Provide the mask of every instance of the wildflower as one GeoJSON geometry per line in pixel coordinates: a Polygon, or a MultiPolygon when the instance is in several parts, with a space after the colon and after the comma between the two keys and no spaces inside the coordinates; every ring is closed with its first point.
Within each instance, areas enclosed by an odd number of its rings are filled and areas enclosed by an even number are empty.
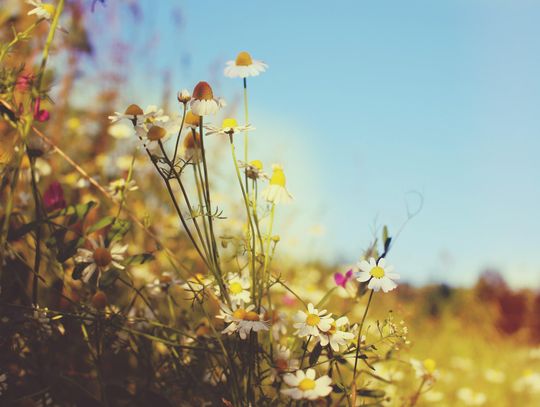
{"type": "Polygon", "coordinates": [[[298,311],[294,318],[295,323],[292,325],[298,330],[294,333],[300,337],[311,336],[319,336],[320,332],[327,332],[331,327],[333,321],[331,317],[332,314],[327,314],[327,310],[322,310],[320,311],[315,308],[312,303],[308,303],[308,312],[298,311]]]}
{"type": "Polygon", "coordinates": [[[183,147],[184,151],[183,155],[185,161],[190,161],[193,163],[197,163],[202,160],[201,147],[201,141],[200,134],[195,131],[190,131],[185,135],[183,142],[183,147]]]}
{"type": "Polygon", "coordinates": [[[299,360],[291,357],[292,353],[290,349],[285,346],[279,345],[275,349],[273,361],[275,366],[271,370],[271,378],[273,382],[277,380],[280,375],[289,372],[293,372],[297,370],[300,365],[299,360]]]}
{"type": "Polygon", "coordinates": [[[110,125],[108,129],[108,134],[113,137],[117,139],[125,139],[130,137],[133,136],[133,127],[124,122],[115,122],[110,125]]]}
{"type": "Polygon", "coordinates": [[[190,104],[191,109],[194,114],[201,116],[211,115],[216,113],[220,108],[226,105],[225,101],[222,99],[218,99],[214,98],[213,92],[211,87],[207,82],[201,81],[195,87],[193,91],[192,98],[190,104]]]}
{"type": "Polygon", "coordinates": [[[196,295],[202,291],[212,282],[201,273],[196,273],[195,275],[184,282],[181,286],[184,290],[193,292],[196,295]]]}
{"type": "Polygon", "coordinates": [[[349,324],[348,318],[344,316],[336,320],[331,322],[331,327],[327,330],[321,331],[318,338],[321,346],[325,346],[329,345],[335,352],[339,352],[341,347],[347,346],[351,340],[355,339],[355,334],[346,330],[349,324]]]}
{"type": "Polygon", "coordinates": [[[506,377],[505,373],[502,371],[494,369],[488,369],[484,372],[484,376],[486,380],[492,383],[499,384],[503,383],[505,381],[506,377]]]}
{"type": "Polygon", "coordinates": [[[39,18],[50,20],[54,14],[55,10],[55,5],[48,3],[43,3],[42,0],[27,0],[26,3],[35,7],[26,14],[29,15],[35,15],[39,18]]]}
{"type": "Polygon", "coordinates": [[[534,371],[530,369],[526,369],[523,373],[521,377],[516,380],[513,385],[513,391],[520,392],[536,394],[540,393],[540,373],[534,371]]]}
{"type": "Polygon", "coordinates": [[[44,122],[50,119],[50,115],[49,111],[45,109],[41,109],[40,106],[41,99],[38,96],[35,101],[34,106],[34,110],[33,114],[34,120],[36,120],[40,122],[44,122]]]}
{"type": "Polygon", "coordinates": [[[102,238],[100,235],[99,241],[90,238],[92,249],[79,248],[75,257],[75,263],[86,265],[85,266],[82,271],[81,279],[87,284],[97,270],[98,275],[97,279],[98,283],[102,273],[107,271],[111,268],[115,268],[121,270],[125,268],[121,263],[125,258],[125,253],[128,247],[127,245],[122,246],[118,243],[113,243],[108,247],[106,247],[102,238]]]}
{"type": "Polygon", "coordinates": [[[222,333],[230,335],[237,332],[242,340],[245,340],[252,331],[257,332],[263,330],[269,330],[268,321],[264,321],[264,314],[260,314],[254,311],[255,305],[250,305],[246,309],[242,303],[233,303],[232,309],[223,303],[221,306],[221,312],[216,318],[222,319],[229,324],[222,332],[222,333]]]}
{"type": "Polygon", "coordinates": [[[275,340],[279,340],[279,338],[287,333],[287,314],[282,311],[273,310],[271,311],[265,311],[265,320],[269,320],[271,322],[272,330],[272,334],[275,340]]]}
{"type": "Polygon", "coordinates": [[[255,130],[255,128],[249,124],[243,126],[239,126],[235,118],[227,118],[223,120],[221,128],[219,128],[209,125],[204,127],[208,130],[206,134],[209,135],[216,134],[227,135],[231,135],[236,132],[249,131],[255,130]]]}
{"type": "Polygon", "coordinates": [[[485,404],[487,399],[485,394],[480,392],[475,392],[471,389],[467,387],[463,387],[458,390],[457,395],[458,399],[460,399],[464,404],[472,406],[479,406],[485,404]]]}
{"type": "MultiPolygon", "coordinates": [[[[34,175],[38,183],[41,177],[50,175],[52,171],[50,164],[44,159],[40,157],[34,158],[34,175]]],[[[29,158],[27,154],[23,155],[20,167],[20,177],[21,181],[25,182],[29,182],[32,178],[31,167],[31,163],[29,158]]]]}
{"type": "Polygon", "coordinates": [[[64,198],[63,190],[61,184],[57,181],[53,181],[45,191],[43,195],[43,202],[45,210],[49,212],[66,208],[66,202],[64,198]]]}
{"type": "Polygon", "coordinates": [[[183,89],[177,93],[177,98],[179,102],[185,105],[191,100],[191,95],[187,89],[183,89]]]}
{"type": "Polygon", "coordinates": [[[186,115],[184,121],[184,126],[187,128],[197,130],[199,129],[201,120],[201,116],[194,114],[191,110],[186,113],[186,115]]]}
{"type": "Polygon", "coordinates": [[[126,183],[126,179],[122,178],[110,182],[107,188],[107,190],[115,200],[122,198],[128,191],[134,191],[139,189],[134,180],[130,180],[130,181],[126,183]]]}
{"type": "Polygon", "coordinates": [[[247,303],[251,301],[250,292],[251,284],[248,276],[244,275],[240,275],[236,273],[230,273],[227,278],[227,286],[231,300],[234,302],[240,302],[247,303]]]}
{"type": "Polygon", "coordinates": [[[151,283],[147,284],[146,287],[150,289],[152,295],[159,295],[163,293],[167,293],[170,287],[174,285],[178,285],[181,284],[181,280],[174,278],[170,272],[164,272],[151,283]]]}
{"type": "Polygon", "coordinates": [[[293,198],[286,188],[286,178],[282,168],[280,165],[275,164],[272,166],[273,172],[269,184],[262,192],[264,199],[274,204],[285,203],[290,202],[293,198]]]}
{"type": "Polygon", "coordinates": [[[145,147],[152,150],[158,146],[159,142],[168,138],[172,135],[178,133],[180,129],[180,123],[175,119],[171,119],[167,116],[151,117],[145,117],[145,121],[136,126],[136,135],[145,143],[145,147]]]}
{"type": "Polygon", "coordinates": [[[108,303],[108,301],[107,297],[104,291],[98,290],[93,296],[91,300],[91,302],[92,306],[98,310],[104,310],[108,303]]]}
{"type": "Polygon", "coordinates": [[[410,362],[415,371],[417,377],[421,379],[426,381],[428,384],[432,383],[439,377],[439,373],[436,369],[436,364],[435,360],[429,358],[422,361],[415,359],[411,359],[410,362]]]}
{"type": "Polygon", "coordinates": [[[330,385],[331,381],[330,377],[326,375],[319,377],[321,378],[316,379],[316,373],[314,369],[310,368],[305,371],[297,370],[295,374],[290,374],[292,373],[285,374],[283,378],[285,382],[290,388],[282,389],[280,392],[296,400],[305,399],[314,400],[326,396],[331,393],[332,389],[330,385]]]}
{"type": "Polygon", "coordinates": [[[334,280],[337,286],[339,286],[343,288],[345,288],[348,282],[352,279],[353,272],[352,268],[345,273],[346,274],[339,273],[339,272],[334,274],[334,280]]]}
{"type": "Polygon", "coordinates": [[[356,275],[357,280],[360,282],[364,282],[369,280],[368,288],[377,292],[382,288],[383,292],[388,292],[396,288],[397,284],[392,280],[400,278],[399,274],[393,273],[393,266],[386,266],[384,257],[377,262],[374,258],[370,258],[369,261],[363,260],[357,264],[360,270],[356,275]]]}
{"type": "Polygon", "coordinates": [[[248,163],[242,162],[244,161],[238,160],[239,168],[244,168],[246,174],[249,179],[255,180],[263,178],[267,179],[271,178],[267,174],[263,172],[263,163],[259,160],[253,160],[248,163]]]}
{"type": "Polygon", "coordinates": [[[232,78],[237,77],[244,78],[254,76],[258,76],[260,73],[265,71],[268,65],[261,61],[257,60],[253,60],[250,54],[246,51],[242,51],[237,55],[236,60],[227,61],[227,66],[224,71],[225,76],[232,78]]]}

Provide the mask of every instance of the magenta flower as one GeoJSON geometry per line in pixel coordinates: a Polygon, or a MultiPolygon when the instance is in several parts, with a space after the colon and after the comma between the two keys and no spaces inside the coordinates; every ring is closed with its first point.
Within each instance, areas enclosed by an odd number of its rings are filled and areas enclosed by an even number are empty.
{"type": "Polygon", "coordinates": [[[35,102],[34,109],[34,119],[40,122],[44,122],[48,120],[50,116],[49,112],[45,109],[40,109],[40,98],[38,97],[35,102]]]}
{"type": "Polygon", "coordinates": [[[58,181],[55,181],[49,185],[43,196],[44,209],[48,212],[66,208],[66,204],[62,187],[58,181]]]}
{"type": "Polygon", "coordinates": [[[335,273],[334,276],[334,280],[337,286],[345,287],[348,281],[352,279],[353,272],[352,268],[346,272],[346,274],[339,273],[335,273]]]}

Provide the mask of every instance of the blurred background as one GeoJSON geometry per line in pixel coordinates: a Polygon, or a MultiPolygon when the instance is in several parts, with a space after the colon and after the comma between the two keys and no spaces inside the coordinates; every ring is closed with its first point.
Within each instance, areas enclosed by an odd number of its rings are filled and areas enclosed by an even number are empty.
{"type": "MultiPolygon", "coordinates": [[[[120,97],[115,106],[120,111],[127,103],[175,105],[175,92],[182,88],[190,89],[200,80],[207,80],[229,103],[228,114],[241,118],[241,81],[224,78],[223,65],[243,49],[271,66],[265,74],[249,81],[251,123],[258,129],[252,135],[253,157],[259,157],[269,167],[272,162],[282,162],[296,203],[283,210],[282,225],[288,225],[283,237],[291,241],[295,257],[333,262],[354,262],[383,223],[395,234],[403,225],[409,211],[419,214],[405,226],[390,256],[408,282],[418,283],[441,282],[470,285],[484,269],[497,269],[513,287],[537,286],[540,281],[539,218],[540,195],[539,130],[540,78],[540,28],[537,23],[540,4],[534,1],[475,0],[384,2],[363,1],[253,2],[123,1],[83,1],[85,24],[93,49],[77,63],[75,102],[85,105],[91,96],[111,86],[111,81],[118,85],[120,97]]],[[[65,60],[56,64],[68,69],[65,60]]]]}

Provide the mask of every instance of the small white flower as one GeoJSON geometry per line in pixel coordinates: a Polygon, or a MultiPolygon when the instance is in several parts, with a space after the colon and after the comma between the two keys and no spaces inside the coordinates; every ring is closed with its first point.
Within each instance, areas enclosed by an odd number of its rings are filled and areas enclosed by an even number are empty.
{"type": "Polygon", "coordinates": [[[138,186],[137,186],[135,181],[131,180],[126,184],[126,179],[122,178],[110,182],[106,190],[111,194],[112,198],[116,200],[120,199],[128,193],[126,192],[138,190],[138,186]]]}
{"type": "Polygon", "coordinates": [[[95,239],[89,239],[92,248],[90,250],[85,248],[79,248],[74,259],[76,263],[82,264],[86,264],[86,265],[82,272],[81,278],[87,284],[97,270],[98,273],[97,282],[98,284],[102,273],[113,267],[122,271],[125,267],[121,263],[125,258],[125,253],[129,245],[122,245],[118,243],[113,243],[108,247],[105,246],[102,235],[97,242],[95,239]]]}
{"type": "Polygon", "coordinates": [[[35,7],[26,14],[29,15],[35,15],[39,18],[42,18],[47,20],[51,20],[54,14],[55,10],[55,5],[48,3],[43,3],[42,0],[27,0],[26,3],[35,7]]]}
{"type": "Polygon", "coordinates": [[[177,93],[177,98],[179,102],[184,104],[188,103],[191,99],[191,95],[189,91],[187,89],[183,89],[177,93]]]}
{"type": "Polygon", "coordinates": [[[221,332],[230,335],[237,332],[242,340],[246,340],[251,331],[258,332],[262,330],[269,330],[269,322],[264,320],[264,314],[254,311],[255,306],[251,305],[245,308],[242,303],[234,304],[231,309],[226,304],[221,304],[221,309],[220,313],[216,318],[222,319],[229,325],[221,332]]]}
{"type": "Polygon", "coordinates": [[[410,360],[411,365],[414,369],[417,377],[421,379],[426,381],[426,383],[431,384],[439,378],[439,373],[436,369],[436,363],[433,359],[429,359],[429,358],[422,361],[415,359],[410,360]]]}
{"type": "Polygon", "coordinates": [[[277,341],[279,340],[281,336],[285,335],[287,332],[287,314],[282,311],[272,310],[271,312],[267,311],[265,313],[265,319],[270,320],[273,338],[277,341]]]}
{"type": "Polygon", "coordinates": [[[517,392],[523,393],[527,393],[536,394],[540,393],[540,373],[528,369],[523,372],[522,376],[515,381],[513,385],[513,390],[517,392]]]}
{"type": "Polygon", "coordinates": [[[246,131],[251,131],[256,129],[249,124],[242,126],[238,125],[236,119],[232,118],[227,118],[223,120],[221,128],[216,127],[211,125],[205,126],[206,131],[207,129],[206,135],[211,135],[215,134],[224,135],[229,135],[235,133],[246,131]]]}
{"type": "Polygon", "coordinates": [[[293,198],[286,188],[286,178],[283,169],[280,165],[275,164],[272,166],[273,172],[269,184],[262,192],[263,198],[267,201],[274,204],[286,203],[290,202],[293,198]]]}
{"type": "Polygon", "coordinates": [[[202,116],[212,115],[216,113],[222,107],[226,106],[225,100],[218,98],[214,98],[212,89],[208,83],[201,81],[195,86],[190,104],[191,110],[195,115],[202,116]]]}
{"type": "Polygon", "coordinates": [[[347,330],[349,323],[348,318],[344,316],[332,322],[329,330],[320,332],[318,339],[319,339],[321,346],[325,346],[329,345],[335,352],[339,352],[341,347],[346,347],[351,340],[355,338],[355,334],[347,330]]]}
{"type": "MultiPolygon", "coordinates": [[[[211,284],[211,281],[201,273],[196,273],[195,275],[182,283],[181,287],[186,291],[193,293],[194,297],[192,298],[200,298],[205,288],[211,284]]],[[[217,294],[219,296],[219,289],[217,294]]]]}
{"type": "Polygon", "coordinates": [[[381,289],[386,293],[396,288],[397,284],[393,281],[400,278],[399,274],[393,272],[393,266],[387,266],[384,258],[382,258],[377,262],[374,258],[370,258],[369,261],[363,260],[357,264],[360,270],[360,271],[356,273],[356,277],[359,282],[365,282],[369,280],[368,288],[377,292],[381,289]]]}
{"type": "Polygon", "coordinates": [[[484,376],[486,380],[492,383],[499,384],[503,383],[506,379],[506,376],[504,372],[499,370],[493,369],[488,369],[484,371],[484,376]]]}
{"type": "Polygon", "coordinates": [[[269,180],[270,178],[263,170],[263,163],[259,160],[253,160],[248,163],[243,161],[239,160],[238,161],[239,168],[243,168],[248,178],[255,180],[261,179],[265,179],[269,180]]]}
{"type": "Polygon", "coordinates": [[[180,285],[182,280],[174,278],[170,272],[163,272],[160,277],[155,279],[152,283],[146,284],[146,288],[150,289],[150,294],[154,296],[158,296],[162,294],[167,293],[170,287],[176,285],[180,285]]]}
{"type": "Polygon", "coordinates": [[[240,275],[237,273],[230,273],[227,277],[227,286],[229,294],[231,301],[236,302],[250,303],[251,299],[250,291],[251,285],[249,277],[246,275],[240,275]]]}
{"type": "Polygon", "coordinates": [[[252,59],[250,54],[245,51],[241,51],[237,56],[236,60],[227,61],[227,66],[224,71],[225,76],[232,78],[238,77],[243,78],[254,76],[258,76],[260,73],[265,71],[268,65],[261,61],[252,59]]]}
{"type": "Polygon", "coordinates": [[[328,314],[326,310],[322,310],[320,311],[314,308],[313,304],[309,303],[307,313],[303,311],[298,311],[294,318],[294,322],[293,326],[298,330],[294,334],[300,337],[313,336],[318,337],[321,332],[327,332],[331,327],[333,321],[331,317],[332,314],[328,314]]]}
{"type": "Polygon", "coordinates": [[[329,395],[332,390],[331,383],[331,379],[329,376],[325,375],[317,379],[315,370],[310,368],[305,371],[300,370],[296,371],[296,374],[289,373],[284,375],[283,380],[290,388],[280,390],[282,393],[296,400],[304,399],[313,400],[329,395]]]}
{"type": "Polygon", "coordinates": [[[485,394],[480,392],[475,392],[471,389],[467,387],[463,387],[458,390],[457,395],[458,399],[460,399],[464,404],[472,406],[479,406],[485,404],[487,398],[485,394]]]}

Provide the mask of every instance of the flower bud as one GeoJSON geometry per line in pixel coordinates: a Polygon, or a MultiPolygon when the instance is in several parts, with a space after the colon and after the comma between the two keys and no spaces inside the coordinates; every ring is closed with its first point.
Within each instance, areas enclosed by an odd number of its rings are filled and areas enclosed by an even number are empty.
{"type": "Polygon", "coordinates": [[[185,105],[187,103],[191,100],[191,96],[188,90],[187,89],[183,89],[177,93],[177,98],[179,102],[185,105]]]}

